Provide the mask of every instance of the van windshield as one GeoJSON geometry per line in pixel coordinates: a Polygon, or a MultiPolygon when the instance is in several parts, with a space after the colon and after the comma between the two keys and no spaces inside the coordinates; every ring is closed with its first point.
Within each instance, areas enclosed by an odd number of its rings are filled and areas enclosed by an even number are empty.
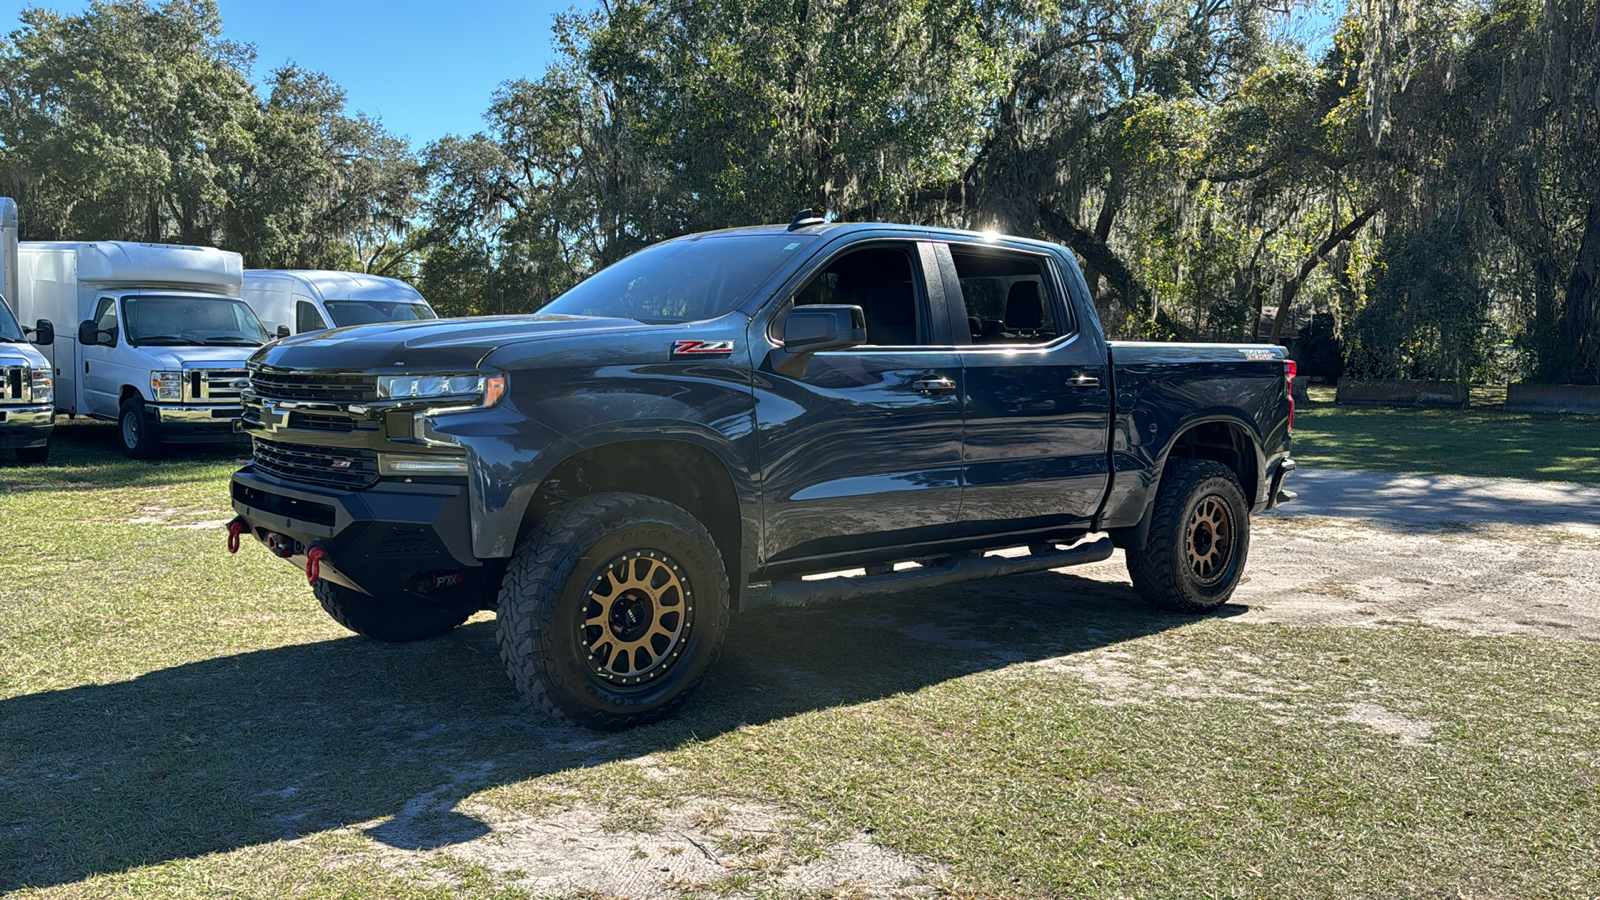
{"type": "Polygon", "coordinates": [[[241,300],[223,297],[189,297],[144,295],[124,298],[124,328],[126,338],[135,345],[261,346],[268,340],[268,335],[253,311],[241,300]]]}
{"type": "Polygon", "coordinates": [[[334,327],[338,327],[382,323],[436,319],[437,315],[427,304],[411,301],[341,300],[323,302],[334,327]]]}
{"type": "Polygon", "coordinates": [[[21,329],[3,298],[0,298],[0,342],[23,343],[24,339],[21,329]]]}
{"type": "Polygon", "coordinates": [[[809,236],[763,232],[672,241],[648,247],[591,276],[537,311],[541,313],[623,318],[654,324],[686,322],[718,317],[735,309],[788,260],[809,236]]]}

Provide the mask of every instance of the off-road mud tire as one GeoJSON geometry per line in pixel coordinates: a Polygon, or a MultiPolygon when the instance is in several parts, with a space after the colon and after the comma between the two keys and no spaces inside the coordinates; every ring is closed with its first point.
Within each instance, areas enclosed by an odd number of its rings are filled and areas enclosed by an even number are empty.
{"type": "Polygon", "coordinates": [[[144,401],[137,397],[130,397],[122,402],[119,409],[117,434],[120,446],[128,458],[145,460],[157,457],[161,449],[160,427],[147,416],[144,401]]]}
{"type": "Polygon", "coordinates": [[[1147,602],[1172,611],[1197,614],[1215,611],[1231,597],[1244,571],[1249,545],[1249,512],[1241,486],[1232,471],[1215,461],[1199,459],[1178,459],[1170,462],[1162,479],[1152,513],[1153,517],[1144,548],[1127,550],[1126,564],[1134,586],[1147,602]],[[1227,558],[1219,562],[1217,575],[1203,579],[1191,564],[1188,532],[1199,505],[1213,499],[1225,506],[1231,529],[1227,558]]]}
{"type": "Polygon", "coordinates": [[[523,696],[553,719],[598,730],[618,730],[669,718],[688,700],[720,653],[730,616],[730,588],[721,554],[706,528],[682,508],[647,495],[615,492],[586,496],[553,510],[546,521],[521,538],[504,576],[498,604],[497,638],[509,678],[523,696]],[[600,669],[593,652],[601,644],[588,638],[583,627],[593,585],[620,558],[638,552],[669,562],[683,592],[684,617],[671,647],[679,650],[657,675],[633,686],[619,683],[600,669]]]}
{"type": "Polygon", "coordinates": [[[337,622],[354,633],[383,642],[406,643],[430,639],[447,633],[465,622],[475,610],[467,605],[456,607],[433,606],[422,602],[393,602],[380,599],[324,579],[313,584],[313,591],[324,610],[337,622]]]}

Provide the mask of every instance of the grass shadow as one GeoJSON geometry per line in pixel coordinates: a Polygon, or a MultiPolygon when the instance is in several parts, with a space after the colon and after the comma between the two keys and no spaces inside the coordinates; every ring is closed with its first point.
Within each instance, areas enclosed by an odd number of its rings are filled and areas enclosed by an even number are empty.
{"type": "Polygon", "coordinates": [[[0,890],[74,882],[93,875],[224,851],[387,817],[367,832],[380,841],[408,848],[440,847],[482,835],[489,827],[454,807],[476,791],[709,739],[739,726],[909,692],[978,671],[1089,650],[1156,633],[1193,620],[1142,608],[1130,587],[1048,572],[807,610],[759,607],[737,615],[722,659],[695,699],[673,720],[620,734],[602,735],[542,723],[511,689],[501,669],[492,621],[475,621],[440,639],[413,645],[382,645],[355,637],[272,648],[156,670],[132,680],[0,699],[0,890]]]}

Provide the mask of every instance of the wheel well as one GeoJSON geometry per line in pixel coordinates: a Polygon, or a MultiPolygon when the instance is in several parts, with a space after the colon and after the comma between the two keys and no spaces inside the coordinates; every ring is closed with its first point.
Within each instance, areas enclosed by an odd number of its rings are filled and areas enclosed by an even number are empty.
{"type": "Polygon", "coordinates": [[[1175,441],[1167,458],[1168,466],[1173,459],[1188,458],[1208,459],[1218,462],[1233,471],[1243,489],[1247,505],[1255,505],[1258,481],[1257,462],[1253,443],[1244,428],[1227,422],[1208,422],[1196,426],[1182,433],[1175,441]]]}
{"type": "Polygon", "coordinates": [[[524,533],[544,520],[552,507],[598,492],[628,492],[656,497],[681,507],[705,526],[721,553],[737,603],[743,587],[741,561],[742,517],[733,481],[722,462],[710,451],[695,444],[669,440],[643,440],[604,445],[577,453],[557,465],[542,482],[520,528],[524,533]]]}
{"type": "Polygon", "coordinates": [[[141,398],[140,392],[134,387],[130,385],[123,385],[118,400],[119,405],[131,398],[141,398]]]}

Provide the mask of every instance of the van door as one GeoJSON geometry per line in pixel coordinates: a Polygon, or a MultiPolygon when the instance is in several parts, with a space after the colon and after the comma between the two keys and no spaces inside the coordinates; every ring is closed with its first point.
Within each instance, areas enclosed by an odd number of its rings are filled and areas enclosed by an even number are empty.
{"type": "Polygon", "coordinates": [[[81,411],[91,415],[115,418],[117,414],[123,367],[118,362],[119,350],[125,343],[120,329],[117,305],[114,297],[102,296],[97,300],[93,319],[100,330],[111,332],[111,345],[78,346],[79,356],[82,360],[81,393],[81,411]]]}

